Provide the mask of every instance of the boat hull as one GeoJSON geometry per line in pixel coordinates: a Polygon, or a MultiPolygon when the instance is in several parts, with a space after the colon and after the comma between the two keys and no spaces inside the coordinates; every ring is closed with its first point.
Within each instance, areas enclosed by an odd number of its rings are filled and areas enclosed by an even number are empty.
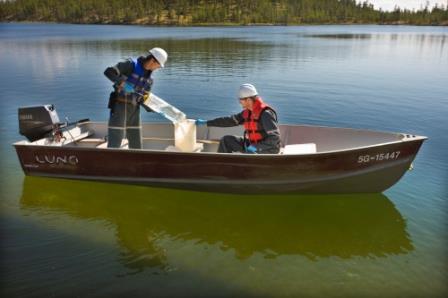
{"type": "Polygon", "coordinates": [[[410,166],[425,138],[416,138],[411,140],[348,150],[298,155],[261,155],[170,152],[152,150],[110,149],[66,147],[32,146],[16,143],[15,147],[22,167],[26,175],[88,180],[199,190],[204,191],[243,193],[373,193],[383,192],[397,182],[405,173],[410,166]]]}

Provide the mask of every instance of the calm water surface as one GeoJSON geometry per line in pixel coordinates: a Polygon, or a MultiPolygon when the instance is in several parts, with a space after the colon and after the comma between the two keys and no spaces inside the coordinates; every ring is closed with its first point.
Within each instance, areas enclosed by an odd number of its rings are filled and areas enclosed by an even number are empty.
{"type": "MultiPolygon", "coordinates": [[[[29,24],[0,24],[0,123],[1,285],[2,297],[95,296],[205,295],[339,297],[447,297],[448,231],[448,155],[448,29],[441,27],[343,26],[194,28],[29,24]],[[383,194],[323,196],[252,196],[216,194],[100,183],[24,177],[11,143],[23,138],[18,134],[17,111],[18,106],[54,103],[61,117],[107,121],[107,96],[111,85],[101,72],[125,57],[140,55],[153,46],[165,47],[170,56],[167,67],[155,74],[154,92],[184,111],[189,117],[209,119],[239,111],[236,90],[240,83],[253,82],[267,101],[277,109],[281,123],[300,123],[404,132],[429,136],[409,173],[396,185],[383,194]]],[[[144,121],[167,121],[152,113],[143,115],[144,121]]]]}

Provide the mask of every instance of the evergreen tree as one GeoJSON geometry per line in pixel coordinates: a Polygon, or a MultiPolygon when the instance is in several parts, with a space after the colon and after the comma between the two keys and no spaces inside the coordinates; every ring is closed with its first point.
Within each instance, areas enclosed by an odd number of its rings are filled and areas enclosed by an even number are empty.
{"type": "Polygon", "coordinates": [[[131,0],[8,0],[0,2],[0,21],[37,21],[71,23],[112,23],[135,24],[173,24],[184,25],[207,24],[266,24],[285,25],[308,24],[336,24],[359,23],[397,24],[432,25],[448,25],[448,7],[436,6],[432,9],[427,6],[417,11],[411,11],[397,7],[391,12],[378,11],[366,0],[362,2],[354,0],[131,0]]]}

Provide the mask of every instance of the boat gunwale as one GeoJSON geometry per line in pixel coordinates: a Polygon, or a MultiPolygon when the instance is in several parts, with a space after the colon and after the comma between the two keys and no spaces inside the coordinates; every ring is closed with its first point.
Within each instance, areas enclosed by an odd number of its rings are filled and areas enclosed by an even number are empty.
{"type": "MultiPolygon", "coordinates": [[[[294,127],[299,127],[320,128],[348,130],[359,132],[374,133],[379,133],[393,135],[398,135],[402,137],[402,139],[394,141],[374,144],[343,149],[324,151],[309,153],[303,153],[283,154],[279,153],[275,154],[256,154],[234,153],[202,152],[191,152],[171,151],[151,149],[116,148],[79,147],[73,146],[66,146],[73,143],[61,146],[41,145],[34,144],[25,140],[18,141],[12,144],[14,147],[21,146],[25,147],[30,146],[34,147],[55,148],[60,148],[93,151],[102,151],[106,150],[123,152],[140,153],[138,154],[157,153],[183,155],[201,155],[205,156],[210,155],[229,156],[248,158],[280,158],[291,157],[312,156],[331,155],[339,153],[344,153],[377,147],[381,147],[396,144],[409,142],[424,141],[428,139],[428,137],[406,133],[388,132],[368,129],[359,128],[339,127],[305,124],[279,124],[279,126],[294,127]]],[[[107,125],[107,122],[95,121],[88,121],[77,124],[77,127],[89,125],[107,125]]],[[[163,122],[145,122],[141,125],[163,125],[165,126],[174,124],[163,122]]]]}
{"type": "Polygon", "coordinates": [[[230,153],[206,152],[182,152],[161,150],[149,149],[116,148],[106,148],[86,147],[66,146],[59,146],[37,145],[30,143],[23,143],[24,140],[16,142],[12,144],[15,147],[50,148],[69,150],[74,150],[91,151],[93,152],[98,151],[105,152],[103,150],[119,152],[125,152],[143,154],[153,153],[173,155],[173,154],[180,155],[199,155],[203,156],[212,155],[241,158],[258,158],[256,159],[265,158],[281,158],[294,157],[311,156],[334,155],[334,154],[351,152],[378,147],[382,147],[390,145],[414,142],[427,140],[428,138],[424,136],[414,136],[414,137],[401,140],[370,145],[344,149],[301,154],[258,154],[230,153]]]}

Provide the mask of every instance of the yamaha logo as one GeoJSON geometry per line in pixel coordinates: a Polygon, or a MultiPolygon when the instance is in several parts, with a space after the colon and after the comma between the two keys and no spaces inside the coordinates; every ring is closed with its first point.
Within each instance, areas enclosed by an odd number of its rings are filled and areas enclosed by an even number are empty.
{"type": "Polygon", "coordinates": [[[78,164],[79,161],[76,155],[63,155],[59,156],[55,155],[49,155],[43,154],[45,155],[35,155],[35,159],[37,163],[44,164],[59,164],[70,165],[74,165],[78,164]]]}
{"type": "Polygon", "coordinates": [[[19,120],[32,120],[33,118],[32,114],[21,114],[23,115],[19,115],[19,120]]]}

